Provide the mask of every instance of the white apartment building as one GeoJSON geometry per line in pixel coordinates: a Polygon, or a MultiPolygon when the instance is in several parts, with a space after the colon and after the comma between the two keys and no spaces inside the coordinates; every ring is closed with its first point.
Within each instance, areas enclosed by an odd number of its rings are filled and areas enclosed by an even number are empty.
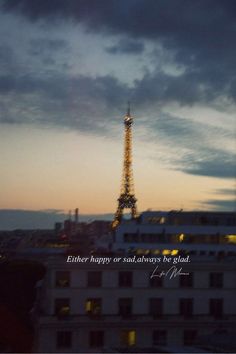
{"type": "MultiPolygon", "coordinates": [[[[151,277],[155,266],[151,263],[111,263],[107,265],[88,263],[66,262],[66,257],[59,256],[48,260],[46,275],[38,294],[35,324],[36,331],[34,351],[42,353],[79,352],[83,353],[114,352],[175,352],[169,348],[182,348],[189,353],[195,347],[203,347],[211,349],[210,339],[223,331],[225,336],[235,334],[236,316],[236,304],[235,300],[236,290],[236,259],[234,255],[222,256],[201,254],[191,256],[191,262],[183,264],[183,272],[189,272],[188,276],[180,275],[170,278],[169,276],[151,277]]],[[[167,272],[168,263],[162,263],[161,269],[167,272]]],[[[225,343],[233,347],[233,343],[225,343]]]]}
{"type": "Polygon", "coordinates": [[[198,254],[208,254],[227,253],[231,254],[235,252],[236,248],[236,213],[232,212],[185,212],[181,210],[168,212],[148,211],[144,212],[136,219],[123,221],[117,228],[113,239],[112,250],[122,252],[132,251],[136,253],[151,253],[158,254],[165,250],[181,250],[198,254]]]}

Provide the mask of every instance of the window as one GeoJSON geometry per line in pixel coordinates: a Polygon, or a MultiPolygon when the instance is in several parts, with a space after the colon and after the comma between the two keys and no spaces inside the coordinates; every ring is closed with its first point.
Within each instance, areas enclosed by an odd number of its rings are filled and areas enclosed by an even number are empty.
{"type": "Polygon", "coordinates": [[[85,307],[87,314],[89,314],[93,316],[97,316],[101,315],[102,302],[101,298],[90,298],[92,299],[87,299],[85,306],[85,307]]]}
{"type": "Polygon", "coordinates": [[[183,337],[183,344],[187,346],[189,346],[193,345],[197,336],[197,331],[195,330],[184,330],[183,337]]]}
{"type": "Polygon", "coordinates": [[[180,315],[187,317],[191,317],[193,313],[193,299],[191,298],[183,298],[185,299],[180,299],[179,305],[179,309],[180,315]]]}
{"type": "Polygon", "coordinates": [[[134,346],[136,343],[136,331],[134,330],[122,330],[121,335],[121,344],[126,347],[134,346]]]}
{"type": "Polygon", "coordinates": [[[165,330],[154,330],[152,335],[152,339],[153,345],[166,345],[167,343],[167,331],[165,330]]]}
{"type": "Polygon", "coordinates": [[[152,271],[149,275],[149,283],[150,287],[162,287],[163,285],[163,277],[155,276],[151,277],[152,273],[152,271]]]}
{"type": "Polygon", "coordinates": [[[65,316],[69,315],[70,311],[70,299],[68,298],[58,298],[60,299],[55,299],[54,306],[54,311],[57,316],[65,316]]]}
{"type": "Polygon", "coordinates": [[[124,236],[124,242],[139,242],[139,234],[137,233],[125,233],[124,236]]]}
{"type": "Polygon", "coordinates": [[[119,274],[119,286],[122,287],[132,287],[133,275],[134,274],[130,271],[120,271],[119,274]]]}
{"type": "Polygon", "coordinates": [[[128,317],[132,315],[132,298],[120,298],[118,301],[119,311],[119,315],[123,316],[124,317],[128,317]]]}
{"type": "Polygon", "coordinates": [[[71,348],[72,340],[72,333],[69,331],[58,331],[57,334],[56,341],[56,345],[58,349],[64,349],[71,348]]]}
{"type": "Polygon", "coordinates": [[[188,274],[190,275],[180,275],[179,278],[179,286],[185,288],[189,288],[193,287],[193,273],[192,272],[188,274]]]}
{"type": "Polygon", "coordinates": [[[60,287],[64,288],[65,287],[69,287],[70,285],[70,272],[68,271],[58,271],[56,272],[55,285],[56,287],[60,287]]]}
{"type": "Polygon", "coordinates": [[[149,314],[153,316],[154,317],[161,317],[163,314],[163,299],[161,298],[150,298],[149,301],[149,314]]]}
{"type": "Polygon", "coordinates": [[[216,318],[221,318],[223,314],[223,299],[219,298],[215,299],[216,298],[209,300],[209,313],[210,315],[215,317],[216,318]]]}
{"type": "Polygon", "coordinates": [[[102,272],[98,271],[90,271],[89,273],[88,271],[87,278],[87,286],[90,287],[101,287],[102,283],[102,272]]]}
{"type": "Polygon", "coordinates": [[[210,273],[209,276],[209,286],[212,288],[222,288],[223,286],[223,273],[219,273],[213,272],[215,273],[210,273]]]}
{"type": "Polygon", "coordinates": [[[89,336],[89,345],[91,348],[98,347],[103,347],[104,345],[104,332],[99,330],[97,331],[90,331],[89,336]]]}

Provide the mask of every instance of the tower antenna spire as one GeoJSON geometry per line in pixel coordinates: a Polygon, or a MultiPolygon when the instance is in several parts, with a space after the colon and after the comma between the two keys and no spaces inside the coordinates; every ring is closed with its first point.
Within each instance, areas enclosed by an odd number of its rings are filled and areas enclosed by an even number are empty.
{"type": "Polygon", "coordinates": [[[130,101],[128,101],[127,104],[127,116],[130,116],[130,101]]]}
{"type": "Polygon", "coordinates": [[[113,229],[121,222],[123,215],[124,209],[130,209],[132,219],[137,217],[137,212],[136,205],[137,199],[135,198],[133,184],[132,159],[132,132],[133,118],[130,113],[130,102],[128,102],[127,112],[124,118],[124,151],[123,170],[123,174],[121,187],[121,191],[120,195],[118,199],[118,206],[112,224],[113,229]]]}

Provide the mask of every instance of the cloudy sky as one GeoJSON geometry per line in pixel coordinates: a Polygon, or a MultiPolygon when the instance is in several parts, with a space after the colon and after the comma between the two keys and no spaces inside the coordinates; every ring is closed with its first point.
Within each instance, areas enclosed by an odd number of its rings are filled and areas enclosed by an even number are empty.
{"type": "Polygon", "coordinates": [[[0,116],[1,188],[0,209],[8,210],[63,211],[79,207],[81,214],[96,214],[113,213],[116,208],[116,200],[120,192],[123,151],[123,117],[129,100],[135,122],[133,129],[133,163],[135,191],[139,212],[148,208],[161,210],[176,209],[235,210],[236,88],[236,2],[228,0],[96,0],[0,0],[0,116]]]}

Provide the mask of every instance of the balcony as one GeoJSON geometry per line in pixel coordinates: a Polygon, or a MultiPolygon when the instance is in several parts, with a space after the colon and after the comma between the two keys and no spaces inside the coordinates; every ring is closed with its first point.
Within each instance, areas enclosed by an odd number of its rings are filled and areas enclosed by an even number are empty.
{"type": "Polygon", "coordinates": [[[236,315],[225,315],[221,317],[216,320],[213,316],[205,315],[193,315],[187,318],[178,314],[174,315],[152,316],[153,315],[136,314],[125,316],[110,314],[112,315],[104,314],[94,316],[88,315],[78,315],[69,315],[63,318],[58,319],[58,316],[54,315],[49,316],[47,315],[41,315],[38,319],[38,325],[56,325],[60,322],[69,323],[67,324],[90,326],[92,322],[97,325],[117,327],[129,324],[136,327],[148,326],[146,327],[170,326],[170,327],[174,326],[185,327],[187,322],[190,326],[198,327],[215,327],[220,325],[218,324],[222,324],[226,327],[232,327],[235,323],[236,319],[236,315]]]}

